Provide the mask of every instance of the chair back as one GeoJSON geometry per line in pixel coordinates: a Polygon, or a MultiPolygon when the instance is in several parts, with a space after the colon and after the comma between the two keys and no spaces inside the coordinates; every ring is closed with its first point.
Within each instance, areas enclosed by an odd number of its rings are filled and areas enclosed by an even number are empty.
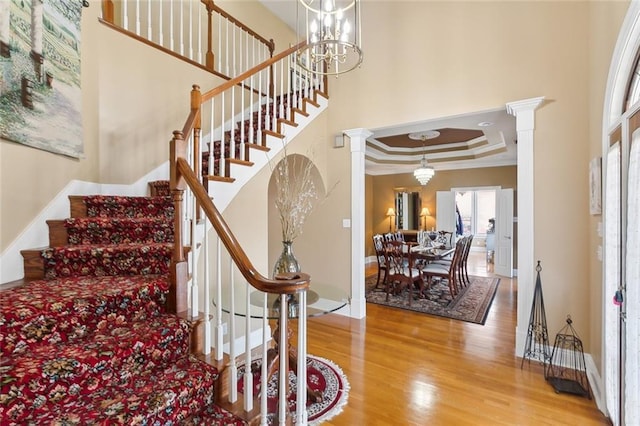
{"type": "Polygon", "coordinates": [[[385,252],[387,265],[389,269],[389,275],[403,275],[409,277],[420,274],[413,264],[412,253],[407,244],[401,241],[392,240],[385,243],[385,252]]]}
{"type": "Polygon", "coordinates": [[[435,244],[438,245],[443,246],[446,248],[451,248],[455,245],[453,244],[454,240],[454,233],[449,231],[444,231],[440,230],[442,231],[438,231],[438,236],[436,237],[435,244]]]}
{"type": "Polygon", "coordinates": [[[386,265],[386,262],[384,250],[385,241],[382,234],[373,235],[373,240],[374,248],[379,267],[386,265]]]}

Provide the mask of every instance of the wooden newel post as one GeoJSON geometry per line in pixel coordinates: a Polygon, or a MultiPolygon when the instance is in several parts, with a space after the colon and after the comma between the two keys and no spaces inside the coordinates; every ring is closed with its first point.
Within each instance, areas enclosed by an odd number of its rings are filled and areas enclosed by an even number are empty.
{"type": "Polygon", "coordinates": [[[212,18],[214,1],[206,1],[205,6],[207,11],[208,19],[208,30],[207,51],[205,55],[205,65],[208,70],[214,71],[215,67],[215,58],[212,45],[213,43],[213,16],[212,18]]]}
{"type": "Polygon", "coordinates": [[[114,22],[114,5],[112,0],[103,0],[102,3],[102,11],[103,19],[107,22],[111,23],[112,25],[114,22]]]}
{"type": "Polygon", "coordinates": [[[170,188],[174,206],[174,248],[170,268],[170,288],[167,300],[167,305],[169,312],[176,313],[187,311],[188,264],[184,256],[183,245],[182,214],[183,196],[186,184],[177,166],[177,159],[180,158],[186,159],[186,142],[181,131],[173,131],[174,136],[170,143],[170,188]]]}

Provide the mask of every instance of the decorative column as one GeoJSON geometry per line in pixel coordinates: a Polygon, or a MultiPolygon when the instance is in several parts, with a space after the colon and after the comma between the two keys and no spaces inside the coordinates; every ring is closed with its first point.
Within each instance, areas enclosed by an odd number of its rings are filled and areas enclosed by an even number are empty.
{"type": "Polygon", "coordinates": [[[534,287],[533,283],[535,262],[534,253],[534,152],[533,148],[535,121],[535,110],[542,104],[544,96],[507,103],[506,106],[507,112],[516,117],[517,144],[517,171],[518,247],[518,304],[515,354],[519,355],[523,353],[528,326],[529,316],[526,308],[532,306],[534,287]]]}
{"type": "Polygon", "coordinates": [[[373,133],[363,128],[345,130],[343,133],[349,137],[351,152],[351,264],[351,293],[350,316],[359,319],[366,317],[365,280],[365,216],[364,212],[365,204],[365,159],[366,141],[373,133]]]}

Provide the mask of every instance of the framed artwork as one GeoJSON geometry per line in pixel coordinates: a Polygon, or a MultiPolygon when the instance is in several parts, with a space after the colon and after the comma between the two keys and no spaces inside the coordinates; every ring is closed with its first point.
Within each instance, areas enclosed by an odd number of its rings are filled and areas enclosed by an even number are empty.
{"type": "Polygon", "coordinates": [[[84,157],[81,107],[82,101],[80,82],[81,32],[80,26],[82,2],[77,0],[0,0],[0,137],[6,140],[74,158],[84,157]]]}
{"type": "Polygon", "coordinates": [[[590,161],[589,170],[589,180],[590,202],[590,215],[600,215],[602,212],[602,174],[601,165],[602,161],[601,157],[596,157],[590,161]]]}

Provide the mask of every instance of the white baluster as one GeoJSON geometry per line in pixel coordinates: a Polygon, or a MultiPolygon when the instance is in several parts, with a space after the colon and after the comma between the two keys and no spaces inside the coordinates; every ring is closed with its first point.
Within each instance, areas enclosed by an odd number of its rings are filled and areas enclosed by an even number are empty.
{"type": "Polygon", "coordinates": [[[307,356],[306,350],[307,346],[307,308],[306,304],[307,298],[307,292],[306,290],[298,294],[298,326],[297,381],[297,414],[296,425],[307,425],[307,419],[306,402],[307,400],[307,368],[306,364],[307,356]]]}
{"type": "Polygon", "coordinates": [[[140,19],[140,0],[136,0],[136,15],[135,20],[136,18],[136,24],[135,31],[136,35],[140,35],[140,28],[141,24],[140,19]]]}
{"type": "Polygon", "coordinates": [[[261,424],[263,426],[267,425],[267,416],[268,412],[267,403],[267,394],[266,390],[268,386],[268,376],[267,353],[268,348],[267,343],[269,339],[268,330],[269,330],[268,315],[269,312],[267,302],[268,298],[268,294],[264,292],[263,297],[262,340],[262,354],[261,377],[260,410],[261,424]]]}
{"type": "Polygon", "coordinates": [[[129,22],[128,13],[127,0],[122,0],[123,23],[123,28],[127,30],[129,30],[129,22]]]}
{"type": "Polygon", "coordinates": [[[207,175],[213,175],[213,164],[214,160],[213,154],[214,144],[215,134],[214,136],[215,124],[215,98],[211,100],[210,120],[209,143],[209,157],[207,175]]]}
{"type": "Polygon", "coordinates": [[[225,151],[225,114],[224,110],[225,106],[225,97],[226,91],[221,94],[221,127],[220,148],[219,163],[219,167],[218,176],[224,176],[224,172],[226,165],[226,161],[224,153],[225,151]]]}
{"type": "Polygon", "coordinates": [[[259,142],[256,143],[262,144],[262,130],[263,126],[262,124],[263,120],[262,107],[263,106],[262,102],[263,98],[262,93],[263,84],[262,86],[263,74],[262,70],[258,72],[258,106],[257,104],[258,112],[258,122],[257,126],[258,130],[257,136],[259,142]]]}
{"type": "MultiPolygon", "coordinates": [[[[191,314],[193,317],[197,317],[199,312],[198,299],[198,273],[196,247],[195,243],[197,240],[196,236],[197,230],[197,204],[195,196],[193,196],[191,202],[191,248],[190,252],[191,266],[191,314]]],[[[197,160],[193,159],[192,166],[194,165],[197,160]]],[[[193,153],[193,146],[189,151],[193,153]]],[[[197,153],[193,156],[197,158],[197,153]]]]}
{"type": "Polygon", "coordinates": [[[220,362],[223,358],[224,334],[224,327],[222,321],[222,282],[221,259],[221,252],[222,248],[220,239],[218,235],[217,240],[216,271],[216,326],[215,359],[220,362]]]}
{"type": "Polygon", "coordinates": [[[164,33],[163,29],[164,25],[163,16],[163,9],[164,1],[160,1],[159,4],[159,11],[158,26],[158,30],[159,44],[164,47],[164,33]]]}
{"type": "Polygon", "coordinates": [[[151,8],[152,2],[148,1],[150,2],[147,2],[147,39],[152,42],[152,17],[151,8]]]}
{"type": "Polygon", "coordinates": [[[188,27],[189,35],[189,41],[188,39],[189,47],[189,59],[193,60],[193,9],[192,11],[194,2],[190,0],[189,5],[189,29],[188,27]]]}
{"type": "Polygon", "coordinates": [[[180,5],[179,26],[179,32],[180,32],[179,36],[180,50],[179,48],[180,55],[184,55],[184,11],[183,0],[180,0],[180,5]]]}
{"type": "Polygon", "coordinates": [[[199,4],[198,13],[198,60],[197,58],[198,63],[203,64],[203,57],[202,52],[203,54],[202,32],[202,17],[205,9],[200,5],[199,4]]]}
{"type": "Polygon", "coordinates": [[[216,57],[218,58],[218,65],[217,69],[222,70],[222,38],[222,23],[220,17],[220,15],[215,15],[217,16],[218,26],[218,48],[216,57]]]}
{"type": "Polygon", "coordinates": [[[211,314],[210,309],[211,301],[210,297],[211,297],[210,289],[211,285],[210,275],[211,263],[209,259],[209,241],[206,229],[210,222],[206,219],[205,224],[204,238],[203,245],[204,271],[204,337],[203,341],[204,343],[203,354],[210,354],[212,345],[211,336],[211,314]]]}
{"type": "Polygon", "coordinates": [[[244,407],[245,411],[251,411],[253,408],[253,375],[251,367],[252,360],[251,351],[251,318],[250,311],[251,313],[250,298],[251,287],[247,280],[246,285],[245,307],[247,315],[245,317],[245,370],[243,380],[244,378],[244,407]]]}
{"type": "Polygon", "coordinates": [[[234,121],[235,113],[235,87],[230,88],[231,94],[231,100],[230,123],[230,132],[229,153],[229,158],[235,158],[235,125],[234,121]]]}
{"type": "Polygon", "coordinates": [[[238,397],[237,386],[237,366],[235,342],[236,337],[235,326],[235,294],[234,271],[234,266],[233,259],[230,259],[230,278],[229,282],[230,296],[229,329],[229,355],[230,365],[229,402],[234,403],[236,402],[238,397]]]}
{"type": "Polygon", "coordinates": [[[278,346],[279,352],[279,362],[278,409],[279,425],[286,425],[287,409],[288,408],[286,391],[288,378],[288,358],[287,329],[288,325],[287,321],[288,305],[287,294],[283,294],[278,297],[280,297],[279,342],[278,346]]]}
{"type": "Polygon", "coordinates": [[[174,11],[173,0],[170,0],[169,6],[170,8],[169,24],[170,23],[169,29],[170,31],[169,38],[170,36],[170,50],[174,52],[174,47],[175,43],[174,38],[174,11]]]}

